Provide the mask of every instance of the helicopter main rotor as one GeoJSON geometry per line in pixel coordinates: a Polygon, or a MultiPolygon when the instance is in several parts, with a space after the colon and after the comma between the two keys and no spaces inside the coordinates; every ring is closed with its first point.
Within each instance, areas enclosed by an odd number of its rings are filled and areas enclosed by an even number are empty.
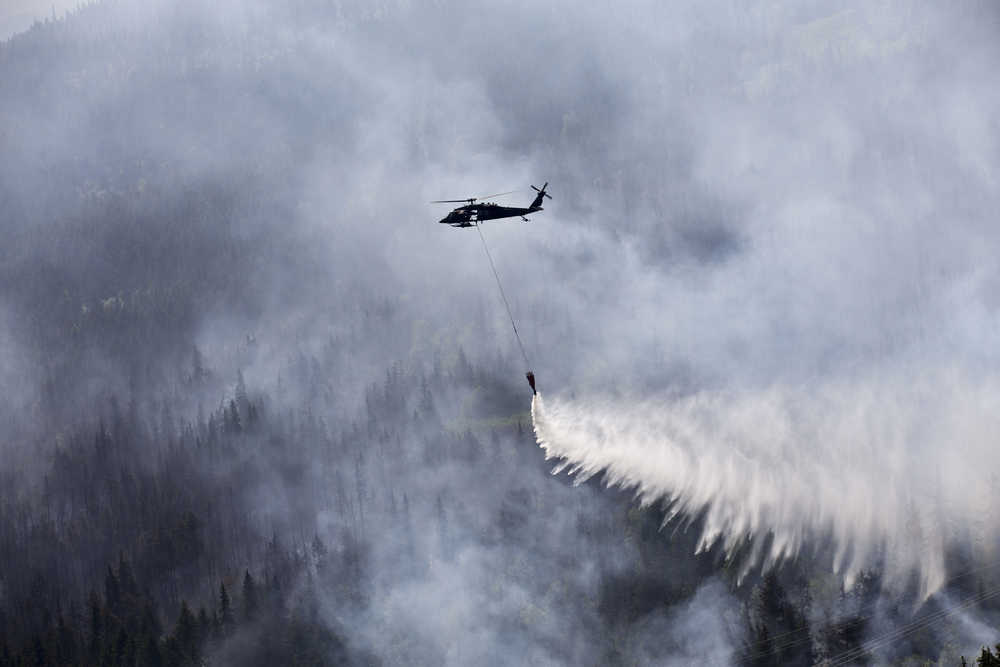
{"type": "Polygon", "coordinates": [[[434,200],[429,203],[466,203],[471,205],[477,201],[498,197],[515,193],[519,191],[510,191],[499,193],[462,199],[444,200],[434,200]]]}

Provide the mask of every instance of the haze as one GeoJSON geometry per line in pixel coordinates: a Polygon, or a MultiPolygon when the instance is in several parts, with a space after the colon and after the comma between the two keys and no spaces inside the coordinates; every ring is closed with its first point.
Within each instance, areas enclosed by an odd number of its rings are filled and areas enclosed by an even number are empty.
{"type": "Polygon", "coordinates": [[[996,643],[995,427],[998,311],[1000,92],[996,85],[998,11],[992,3],[836,2],[421,3],[105,0],[13,34],[36,6],[6,4],[1,15],[0,141],[0,418],[3,454],[0,523],[0,655],[62,663],[209,664],[830,664],[925,659],[951,665],[996,643]],[[518,189],[505,203],[525,206],[545,180],[553,199],[531,218],[483,225],[543,398],[532,404],[524,367],[475,230],[437,225],[450,207],[427,202],[518,189]]]}

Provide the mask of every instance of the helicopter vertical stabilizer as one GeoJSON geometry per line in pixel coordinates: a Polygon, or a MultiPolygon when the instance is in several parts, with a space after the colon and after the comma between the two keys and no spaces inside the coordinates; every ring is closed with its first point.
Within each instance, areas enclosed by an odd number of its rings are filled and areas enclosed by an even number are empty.
{"type": "Polygon", "coordinates": [[[545,182],[541,189],[533,185],[531,187],[538,193],[528,209],[532,211],[542,210],[542,203],[544,198],[547,197],[551,199],[550,195],[545,192],[548,182],[545,182]]]}

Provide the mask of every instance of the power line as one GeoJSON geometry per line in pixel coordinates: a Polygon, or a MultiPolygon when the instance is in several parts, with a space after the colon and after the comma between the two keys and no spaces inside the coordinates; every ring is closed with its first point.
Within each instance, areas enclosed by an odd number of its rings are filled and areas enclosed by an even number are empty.
{"type": "MultiPolygon", "coordinates": [[[[870,651],[884,646],[887,642],[907,635],[963,609],[1000,595],[1000,588],[993,588],[986,592],[966,597],[959,605],[928,613],[888,632],[871,638],[865,641],[859,646],[828,658],[824,664],[836,665],[843,664],[862,657],[870,651]]],[[[743,656],[753,659],[769,655],[774,651],[783,651],[812,641],[812,629],[807,625],[771,637],[772,647],[766,650],[744,651],[743,656]]],[[[1000,566],[1000,561],[965,569],[951,576],[943,582],[942,588],[962,578],[1000,566]]],[[[864,615],[851,617],[832,625],[832,629],[837,630],[846,628],[855,623],[863,622],[874,618],[875,614],[873,607],[864,615]]]]}
{"type": "Polygon", "coordinates": [[[1000,595],[1000,588],[995,588],[970,596],[962,600],[959,604],[931,613],[903,626],[877,636],[865,642],[860,646],[833,657],[829,664],[833,667],[844,665],[864,657],[870,653],[886,646],[892,641],[896,641],[928,627],[939,621],[943,620],[953,614],[1000,595]]]}

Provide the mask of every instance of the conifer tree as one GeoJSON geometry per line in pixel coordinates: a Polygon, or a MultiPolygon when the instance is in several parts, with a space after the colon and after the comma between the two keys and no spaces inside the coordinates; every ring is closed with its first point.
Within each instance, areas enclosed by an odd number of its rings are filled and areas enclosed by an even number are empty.
{"type": "Polygon", "coordinates": [[[754,639],[751,645],[751,665],[757,667],[761,667],[778,664],[774,648],[775,648],[766,624],[762,622],[754,629],[754,639]]]}
{"type": "Polygon", "coordinates": [[[164,663],[159,641],[155,636],[147,634],[142,641],[139,654],[140,660],[140,664],[150,667],[162,667],[164,663]]]}
{"type": "Polygon", "coordinates": [[[237,374],[237,381],[234,394],[236,403],[241,413],[245,412],[249,403],[248,393],[243,374],[240,369],[237,374]]]}
{"type": "Polygon", "coordinates": [[[101,645],[103,633],[103,611],[98,597],[96,592],[92,590],[90,594],[89,604],[89,629],[88,646],[91,657],[96,659],[100,654],[101,645]]]}
{"type": "Polygon", "coordinates": [[[119,581],[117,577],[114,573],[110,565],[108,565],[105,577],[105,601],[110,610],[117,610],[120,600],[120,595],[121,591],[119,581]]]}
{"type": "Polygon", "coordinates": [[[257,591],[256,584],[248,569],[246,569],[242,586],[243,608],[243,616],[246,621],[253,621],[256,616],[258,608],[257,591]]]}
{"type": "Polygon", "coordinates": [[[203,643],[211,636],[212,628],[212,624],[207,611],[204,605],[201,605],[197,617],[198,637],[199,643],[203,643]]]}
{"type": "Polygon", "coordinates": [[[203,355],[198,347],[194,345],[192,357],[192,381],[196,384],[202,384],[208,376],[208,372],[205,366],[203,355]]]}
{"type": "Polygon", "coordinates": [[[313,557],[318,567],[323,563],[328,552],[328,549],[318,534],[316,534],[311,544],[311,549],[313,557]]]}
{"type": "Polygon", "coordinates": [[[134,663],[134,657],[131,650],[132,645],[127,631],[124,626],[120,626],[113,646],[113,662],[110,664],[130,664],[134,663]]]}
{"type": "Polygon", "coordinates": [[[231,600],[224,583],[220,583],[219,602],[219,608],[218,617],[220,626],[224,635],[227,634],[233,622],[233,616],[231,606],[231,600]]]}
{"type": "Polygon", "coordinates": [[[76,638],[71,628],[67,624],[64,616],[61,612],[58,617],[57,623],[56,652],[55,650],[56,661],[60,664],[75,664],[77,660],[77,647],[76,638]]]}
{"type": "Polygon", "coordinates": [[[239,409],[235,400],[231,399],[225,415],[225,421],[227,429],[230,433],[239,433],[242,429],[242,424],[239,409]]]}
{"type": "Polygon", "coordinates": [[[182,603],[174,633],[181,653],[186,661],[197,664],[198,650],[198,636],[195,618],[185,599],[182,603]]]}
{"type": "Polygon", "coordinates": [[[980,655],[977,659],[977,667],[1000,667],[1000,644],[997,647],[997,656],[987,647],[983,647],[980,655]]]}
{"type": "Polygon", "coordinates": [[[33,665],[42,666],[47,664],[46,652],[40,635],[36,633],[33,638],[32,643],[31,657],[33,665]]]}
{"type": "Polygon", "coordinates": [[[121,593],[127,597],[138,595],[138,588],[130,564],[125,558],[123,552],[120,552],[119,558],[118,575],[118,580],[121,593]]]}

